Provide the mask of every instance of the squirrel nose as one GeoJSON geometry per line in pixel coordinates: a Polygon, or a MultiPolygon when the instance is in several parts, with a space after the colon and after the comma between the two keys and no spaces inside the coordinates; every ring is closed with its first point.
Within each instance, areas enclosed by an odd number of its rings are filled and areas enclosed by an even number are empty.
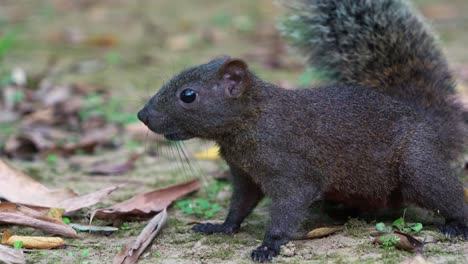
{"type": "Polygon", "coordinates": [[[139,120],[145,124],[146,125],[148,125],[149,121],[148,115],[146,110],[145,112],[145,109],[143,109],[139,111],[137,115],[139,120]]]}

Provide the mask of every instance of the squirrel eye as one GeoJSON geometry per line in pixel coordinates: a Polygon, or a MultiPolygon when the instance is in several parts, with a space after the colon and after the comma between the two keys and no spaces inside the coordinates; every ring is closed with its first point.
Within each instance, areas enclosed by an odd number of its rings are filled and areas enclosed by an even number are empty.
{"type": "Polygon", "coordinates": [[[181,92],[180,97],[180,99],[185,103],[191,103],[195,101],[196,97],[196,92],[194,90],[190,89],[185,89],[181,92]]]}

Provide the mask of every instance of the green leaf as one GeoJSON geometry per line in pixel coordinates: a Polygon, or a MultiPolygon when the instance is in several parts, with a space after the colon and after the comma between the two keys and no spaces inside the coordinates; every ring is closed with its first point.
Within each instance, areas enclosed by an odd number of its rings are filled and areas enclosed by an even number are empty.
{"type": "Polygon", "coordinates": [[[124,223],[120,228],[120,230],[129,230],[130,228],[130,227],[128,223],[124,223]]]}
{"type": "Polygon", "coordinates": [[[211,208],[211,203],[209,201],[202,199],[197,199],[196,202],[199,205],[200,209],[207,209],[211,208]]]}
{"type": "Polygon", "coordinates": [[[409,233],[413,230],[410,228],[404,228],[400,230],[404,233],[409,233]]]}
{"type": "Polygon", "coordinates": [[[3,36],[0,40],[0,59],[6,55],[7,52],[11,50],[16,39],[16,32],[7,32],[7,33],[3,35],[3,36]]]}
{"type": "Polygon", "coordinates": [[[58,159],[58,156],[54,154],[49,154],[46,159],[49,164],[54,165],[55,165],[58,159]]]}
{"type": "Polygon", "coordinates": [[[386,225],[382,222],[378,223],[375,226],[376,230],[380,231],[381,232],[387,232],[388,229],[386,225]]]}
{"type": "Polygon", "coordinates": [[[68,224],[72,223],[71,222],[69,218],[67,217],[63,217],[62,219],[63,223],[68,224]]]}
{"type": "Polygon", "coordinates": [[[403,218],[401,217],[397,219],[392,223],[392,226],[394,226],[398,228],[401,228],[405,226],[405,223],[403,218]]]}
{"type": "Polygon", "coordinates": [[[211,210],[214,212],[220,211],[221,208],[220,205],[216,204],[213,204],[211,210]]]}
{"type": "Polygon", "coordinates": [[[413,231],[418,232],[419,232],[423,229],[423,225],[421,223],[417,223],[415,224],[410,227],[413,231]]]}
{"type": "Polygon", "coordinates": [[[13,246],[15,249],[19,249],[23,247],[23,241],[16,241],[13,245],[13,246]]]}
{"type": "Polygon", "coordinates": [[[82,250],[81,254],[83,258],[84,257],[87,257],[90,253],[90,251],[86,249],[87,250],[82,250]]]}
{"type": "Polygon", "coordinates": [[[207,217],[211,217],[215,214],[211,211],[205,211],[204,215],[207,217]]]}

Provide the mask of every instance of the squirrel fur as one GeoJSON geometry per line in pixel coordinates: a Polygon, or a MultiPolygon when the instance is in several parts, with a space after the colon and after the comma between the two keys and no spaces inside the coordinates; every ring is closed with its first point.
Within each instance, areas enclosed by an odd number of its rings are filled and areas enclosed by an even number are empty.
{"type": "Polygon", "coordinates": [[[465,202],[462,184],[458,178],[461,172],[456,165],[466,147],[467,130],[461,107],[453,100],[456,95],[454,80],[433,35],[423,21],[404,0],[297,0],[289,4],[294,11],[292,34],[299,37],[292,41],[306,54],[310,66],[329,73],[333,80],[330,84],[309,89],[287,90],[264,81],[251,72],[243,60],[226,57],[221,57],[207,63],[184,70],[166,83],[138,114],[139,118],[153,131],[171,140],[183,140],[196,137],[216,141],[220,147],[222,156],[231,167],[233,194],[228,215],[223,224],[200,223],[194,226],[193,230],[204,233],[236,233],[242,222],[265,195],[271,199],[271,218],[261,245],[251,253],[252,259],[261,262],[269,261],[279,253],[280,246],[288,242],[306,215],[308,207],[319,200],[338,202],[357,208],[401,207],[405,204],[414,204],[441,214],[446,221],[439,230],[447,236],[468,238],[468,206],[465,202]]]}

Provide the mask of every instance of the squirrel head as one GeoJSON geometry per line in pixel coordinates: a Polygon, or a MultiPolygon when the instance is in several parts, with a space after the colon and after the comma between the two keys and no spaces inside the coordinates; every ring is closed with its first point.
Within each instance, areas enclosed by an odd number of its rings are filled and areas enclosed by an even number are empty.
{"type": "Polygon", "coordinates": [[[147,125],[149,129],[156,133],[164,135],[168,140],[184,140],[196,137],[208,139],[216,139],[223,136],[239,127],[239,124],[245,120],[247,100],[251,97],[249,92],[253,75],[249,71],[246,63],[241,60],[227,57],[221,57],[204,64],[184,70],[175,76],[159,90],[157,94],[152,97],[138,114],[138,118],[147,125]]]}

